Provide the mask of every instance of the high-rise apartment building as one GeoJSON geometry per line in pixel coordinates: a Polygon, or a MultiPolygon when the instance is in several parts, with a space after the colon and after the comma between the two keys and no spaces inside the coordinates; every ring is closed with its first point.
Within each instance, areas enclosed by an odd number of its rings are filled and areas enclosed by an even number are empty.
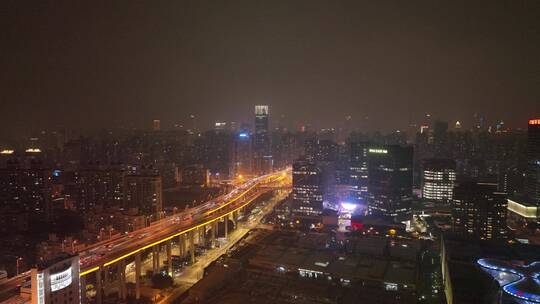
{"type": "Polygon", "coordinates": [[[49,215],[51,207],[50,203],[52,170],[43,167],[42,162],[37,159],[32,159],[29,163],[21,162],[17,159],[13,159],[8,162],[5,168],[0,168],[0,208],[7,208],[11,210],[25,210],[34,214],[49,215]]]}
{"type": "Polygon", "coordinates": [[[66,198],[74,202],[76,209],[80,211],[89,211],[94,210],[96,206],[107,207],[117,206],[122,204],[124,180],[125,171],[117,167],[100,168],[86,168],[74,171],[63,172],[63,178],[65,185],[66,198]]]}
{"type": "Polygon", "coordinates": [[[129,175],[124,178],[124,208],[129,209],[135,208],[138,209],[139,214],[150,215],[154,215],[157,219],[161,218],[162,206],[162,185],[161,176],[149,173],[143,173],[145,174],[129,175]]]}

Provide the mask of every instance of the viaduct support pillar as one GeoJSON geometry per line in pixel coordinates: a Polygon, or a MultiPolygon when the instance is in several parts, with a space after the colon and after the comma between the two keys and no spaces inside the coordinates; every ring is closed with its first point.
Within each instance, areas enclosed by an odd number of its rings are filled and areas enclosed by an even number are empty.
{"type": "Polygon", "coordinates": [[[205,242],[206,226],[204,226],[199,228],[199,245],[204,247],[206,245],[205,242]]]}
{"type": "Polygon", "coordinates": [[[216,229],[217,225],[215,224],[218,222],[213,222],[209,225],[211,225],[211,248],[214,248],[215,244],[216,233],[216,229]]]}
{"type": "Polygon", "coordinates": [[[79,280],[80,288],[80,292],[81,304],[85,304],[87,303],[86,294],[86,276],[80,276],[79,280]]]}
{"type": "Polygon", "coordinates": [[[190,232],[190,247],[191,259],[191,263],[194,264],[195,262],[195,232],[196,231],[192,230],[190,232]]]}
{"type": "Polygon", "coordinates": [[[159,244],[152,247],[153,253],[152,252],[153,264],[153,272],[155,273],[159,272],[160,264],[159,253],[160,255],[160,248],[159,244]]]}
{"type": "Polygon", "coordinates": [[[228,215],[223,218],[224,220],[224,236],[226,240],[228,236],[228,215]]]}
{"type": "Polygon", "coordinates": [[[119,290],[120,298],[124,301],[127,297],[126,275],[126,264],[124,259],[119,262],[118,266],[119,276],[119,290]]]}
{"type": "Polygon", "coordinates": [[[139,252],[137,252],[135,256],[135,297],[138,301],[139,300],[141,295],[140,289],[141,281],[140,283],[141,277],[141,253],[139,252]]]}
{"type": "Polygon", "coordinates": [[[103,266],[103,276],[102,283],[104,288],[106,289],[108,286],[110,282],[110,270],[108,266],[103,266]]]}
{"type": "Polygon", "coordinates": [[[155,272],[157,267],[156,266],[156,253],[155,246],[153,246],[152,248],[151,246],[152,254],[152,271],[155,272]]]}
{"type": "Polygon", "coordinates": [[[184,259],[186,252],[186,236],[187,235],[183,234],[179,236],[179,254],[182,260],[184,259]]]}
{"type": "Polygon", "coordinates": [[[103,291],[102,280],[102,267],[100,267],[96,272],[96,304],[101,304],[102,302],[102,295],[103,291]]]}
{"type": "Polygon", "coordinates": [[[167,270],[169,275],[173,276],[172,261],[172,249],[171,240],[170,240],[166,242],[167,260],[167,270]]]}

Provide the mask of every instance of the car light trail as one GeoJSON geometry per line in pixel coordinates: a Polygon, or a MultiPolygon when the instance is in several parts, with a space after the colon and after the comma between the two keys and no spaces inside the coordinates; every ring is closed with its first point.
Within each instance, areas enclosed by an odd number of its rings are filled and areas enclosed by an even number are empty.
{"type": "MultiPolygon", "coordinates": [[[[229,211],[218,215],[214,218],[205,221],[192,227],[186,228],[178,232],[173,233],[173,234],[131,251],[104,263],[100,266],[95,266],[80,272],[80,277],[97,271],[102,267],[106,267],[137,253],[154,246],[163,243],[181,235],[205,226],[221,219],[243,208],[255,200],[267,191],[260,191],[240,205],[229,211]]],[[[275,174],[260,179],[254,184],[234,198],[205,213],[205,217],[213,214],[234,203],[264,182],[272,182],[284,180],[285,175],[277,176],[275,174]]]]}

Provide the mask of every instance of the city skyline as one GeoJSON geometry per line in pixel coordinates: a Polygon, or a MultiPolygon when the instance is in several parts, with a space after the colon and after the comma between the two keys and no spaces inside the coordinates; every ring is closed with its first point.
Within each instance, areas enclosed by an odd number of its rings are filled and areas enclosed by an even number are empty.
{"type": "MultiPolygon", "coordinates": [[[[411,136],[428,128],[433,128],[437,122],[448,124],[448,131],[473,131],[477,129],[490,132],[501,131],[518,131],[525,132],[527,128],[527,122],[537,116],[531,116],[521,121],[515,125],[509,124],[507,120],[491,118],[475,113],[464,119],[453,119],[447,120],[429,113],[420,114],[418,120],[392,128],[388,126],[381,128],[364,127],[369,124],[369,118],[354,119],[350,116],[343,116],[341,121],[337,121],[333,124],[312,123],[308,121],[284,121],[285,116],[273,112],[271,106],[267,105],[272,117],[268,120],[269,130],[279,130],[291,132],[334,132],[336,136],[347,136],[354,132],[367,135],[380,134],[388,135],[401,132],[411,136]],[[504,129],[499,130],[500,126],[504,129]]],[[[198,115],[192,114],[185,114],[184,119],[172,120],[162,120],[158,116],[138,124],[134,121],[105,126],[101,125],[89,128],[85,128],[75,125],[66,126],[60,125],[45,127],[34,125],[9,134],[0,135],[0,147],[10,148],[12,144],[20,145],[30,142],[46,134],[64,134],[66,140],[80,136],[95,136],[104,131],[115,133],[117,131],[186,131],[199,133],[219,129],[240,132],[246,131],[255,132],[255,126],[248,116],[239,120],[211,119],[207,121],[198,121],[198,115]],[[156,123],[160,125],[156,130],[156,123]]]]}
{"type": "Polygon", "coordinates": [[[203,304],[250,303],[403,304],[540,303],[540,0],[483,0],[471,1],[262,0],[100,1],[8,1],[0,1],[2,37],[0,51],[0,234],[0,303],[31,304],[143,304],[154,303],[203,304]]]}

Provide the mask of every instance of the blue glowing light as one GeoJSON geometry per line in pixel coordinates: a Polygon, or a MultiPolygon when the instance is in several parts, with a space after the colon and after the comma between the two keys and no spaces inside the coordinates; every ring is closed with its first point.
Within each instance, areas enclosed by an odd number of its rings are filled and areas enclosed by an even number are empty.
{"type": "Polygon", "coordinates": [[[250,136],[246,133],[240,133],[238,136],[241,138],[247,138],[250,136]]]}
{"type": "Polygon", "coordinates": [[[354,211],[357,207],[357,205],[353,203],[347,202],[341,202],[341,206],[344,210],[349,211],[354,211]]]}
{"type": "Polygon", "coordinates": [[[54,170],[52,173],[53,176],[55,177],[59,177],[61,175],[61,171],[59,170],[54,170]]]}
{"type": "Polygon", "coordinates": [[[489,274],[500,283],[504,292],[511,296],[525,301],[525,303],[540,303],[540,294],[535,293],[540,287],[540,262],[534,262],[528,265],[517,265],[504,261],[493,259],[479,259],[477,262],[485,272],[489,274]]]}

